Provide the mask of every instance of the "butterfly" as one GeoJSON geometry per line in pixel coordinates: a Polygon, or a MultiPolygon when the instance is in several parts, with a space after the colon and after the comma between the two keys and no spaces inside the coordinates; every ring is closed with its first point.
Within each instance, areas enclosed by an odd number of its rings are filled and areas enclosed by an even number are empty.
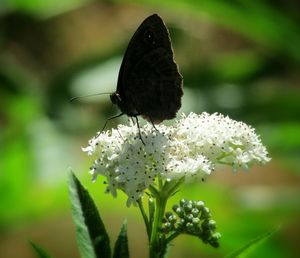
{"type": "Polygon", "coordinates": [[[168,30],[161,17],[157,14],[153,14],[145,19],[138,28],[131,39],[126,50],[119,72],[116,91],[110,95],[111,102],[117,105],[122,113],[110,118],[111,119],[125,114],[130,117],[135,118],[138,124],[137,116],[141,116],[150,122],[154,125],[168,119],[174,119],[181,106],[181,99],[183,95],[183,79],[174,60],[173,52],[168,30]]]}

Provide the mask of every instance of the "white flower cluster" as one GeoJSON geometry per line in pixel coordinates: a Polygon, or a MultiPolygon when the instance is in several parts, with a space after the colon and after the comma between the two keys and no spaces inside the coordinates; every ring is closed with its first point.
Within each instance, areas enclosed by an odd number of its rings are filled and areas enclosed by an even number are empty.
{"type": "Polygon", "coordinates": [[[106,176],[107,191],[117,196],[116,190],[121,188],[128,196],[127,206],[134,203],[143,195],[144,190],[148,188],[150,184],[155,184],[157,177],[167,180],[179,179],[183,177],[187,180],[200,179],[204,180],[215,168],[219,164],[231,165],[235,171],[240,168],[247,168],[256,163],[265,163],[270,160],[266,149],[262,144],[254,129],[244,123],[235,121],[220,114],[213,114],[203,113],[199,115],[192,113],[185,115],[171,126],[157,125],[157,131],[150,123],[140,128],[142,138],[145,144],[140,139],[137,126],[133,124],[129,126],[119,125],[117,129],[100,133],[89,141],[89,146],[82,150],[97,157],[92,166],[91,171],[94,180],[100,175],[106,176]]]}

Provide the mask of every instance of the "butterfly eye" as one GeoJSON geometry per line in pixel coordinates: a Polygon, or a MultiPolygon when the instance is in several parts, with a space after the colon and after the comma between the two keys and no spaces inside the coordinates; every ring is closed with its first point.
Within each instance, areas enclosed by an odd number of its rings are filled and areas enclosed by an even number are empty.
{"type": "Polygon", "coordinates": [[[154,38],[154,34],[151,30],[147,30],[144,34],[144,38],[147,43],[153,44],[155,43],[154,38]]]}

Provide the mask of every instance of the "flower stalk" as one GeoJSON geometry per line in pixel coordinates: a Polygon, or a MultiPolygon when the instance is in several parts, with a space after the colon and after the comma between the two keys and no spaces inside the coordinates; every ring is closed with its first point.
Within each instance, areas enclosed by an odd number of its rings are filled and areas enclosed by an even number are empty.
{"type": "MultiPolygon", "coordinates": [[[[147,233],[150,231],[152,233],[150,235],[148,234],[149,244],[149,258],[160,258],[164,257],[165,253],[170,242],[171,238],[166,239],[165,235],[161,232],[163,220],[165,213],[167,202],[174,194],[177,190],[179,186],[183,183],[183,179],[179,179],[181,180],[170,182],[165,182],[164,183],[162,179],[158,185],[159,188],[157,189],[153,187],[150,188],[150,192],[155,199],[155,211],[153,215],[153,222],[150,226],[151,230],[150,229],[147,233]]],[[[176,234],[173,234],[173,240],[176,236],[176,234]]],[[[143,211],[141,210],[141,211],[143,215],[143,211]]]]}
{"type": "Polygon", "coordinates": [[[149,237],[151,233],[151,226],[148,219],[147,215],[144,209],[143,204],[141,199],[140,198],[137,202],[143,218],[145,224],[148,237],[148,240],[150,240],[149,237]]]}
{"type": "Polygon", "coordinates": [[[161,229],[162,220],[164,215],[167,202],[168,198],[163,192],[161,195],[156,198],[155,205],[156,209],[155,210],[152,228],[150,240],[149,257],[152,258],[162,258],[164,255],[166,248],[164,241],[164,239],[160,233],[159,232],[160,227],[161,229]]]}

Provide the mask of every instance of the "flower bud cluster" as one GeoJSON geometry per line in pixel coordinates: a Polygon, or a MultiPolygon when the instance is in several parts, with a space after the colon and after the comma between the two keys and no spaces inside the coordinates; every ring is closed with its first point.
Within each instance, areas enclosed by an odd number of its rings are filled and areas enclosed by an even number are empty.
{"type": "Polygon", "coordinates": [[[167,235],[180,234],[187,234],[196,236],[200,238],[204,243],[208,243],[214,247],[218,247],[219,245],[218,241],[222,235],[216,231],[216,222],[211,219],[211,214],[209,208],[206,207],[203,201],[194,201],[182,199],[179,204],[175,204],[172,208],[174,212],[166,212],[163,221],[162,228],[162,232],[167,235]]]}

